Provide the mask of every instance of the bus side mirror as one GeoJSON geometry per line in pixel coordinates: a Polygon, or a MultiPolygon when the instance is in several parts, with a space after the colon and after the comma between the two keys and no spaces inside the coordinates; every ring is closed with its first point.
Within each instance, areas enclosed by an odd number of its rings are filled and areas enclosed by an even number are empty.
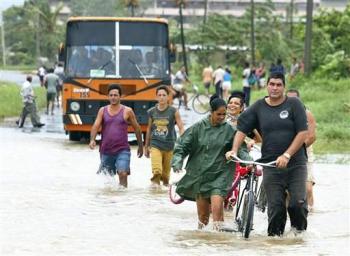
{"type": "Polygon", "coordinates": [[[176,47],[175,45],[171,43],[169,47],[169,59],[170,63],[172,63],[176,62],[176,47]]]}
{"type": "Polygon", "coordinates": [[[60,43],[58,51],[58,62],[62,62],[63,64],[64,60],[64,54],[65,50],[64,45],[63,43],[60,43]]]}

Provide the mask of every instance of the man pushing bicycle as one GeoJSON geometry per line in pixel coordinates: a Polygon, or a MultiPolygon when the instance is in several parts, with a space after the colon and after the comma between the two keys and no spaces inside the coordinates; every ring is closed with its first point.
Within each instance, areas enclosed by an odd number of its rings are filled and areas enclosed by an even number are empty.
{"type": "Polygon", "coordinates": [[[267,88],[268,96],[259,100],[241,114],[238,120],[237,131],[234,140],[232,150],[226,153],[226,157],[230,158],[237,153],[239,147],[248,133],[256,128],[262,136],[262,159],[267,162],[276,160],[276,164],[277,168],[265,167],[263,185],[265,189],[268,203],[268,236],[283,235],[288,211],[291,221],[291,226],[298,231],[306,230],[307,226],[307,214],[306,189],[305,185],[307,174],[306,162],[307,158],[304,142],[307,135],[307,120],[304,106],[298,99],[285,96],[284,92],[285,88],[285,78],[283,74],[277,73],[272,73],[268,79],[267,84],[267,88]],[[286,189],[290,196],[290,202],[286,210],[286,189]]]}

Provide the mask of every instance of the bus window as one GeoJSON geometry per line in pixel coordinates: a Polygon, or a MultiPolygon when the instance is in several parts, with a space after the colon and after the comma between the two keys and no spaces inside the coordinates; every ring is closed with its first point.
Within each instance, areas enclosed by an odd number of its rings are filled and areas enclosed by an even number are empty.
{"type": "Polygon", "coordinates": [[[160,24],[132,22],[104,22],[76,22],[72,25],[68,25],[67,40],[67,54],[66,73],[68,77],[88,78],[93,77],[130,78],[156,78],[163,79],[169,76],[169,70],[167,40],[163,33],[167,33],[166,26],[158,26],[160,24]],[[91,35],[91,26],[97,34],[91,35]],[[147,37],[142,33],[147,28],[147,37]],[[119,31],[119,35],[115,36],[117,31],[119,31]],[[122,36],[126,33],[129,36],[122,36]]]}

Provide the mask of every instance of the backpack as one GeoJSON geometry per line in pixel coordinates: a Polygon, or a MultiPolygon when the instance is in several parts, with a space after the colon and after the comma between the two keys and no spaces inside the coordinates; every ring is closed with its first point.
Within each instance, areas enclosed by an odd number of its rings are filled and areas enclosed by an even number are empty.
{"type": "Polygon", "coordinates": [[[250,86],[255,84],[256,82],[256,78],[255,74],[251,73],[248,78],[248,83],[250,86]]]}

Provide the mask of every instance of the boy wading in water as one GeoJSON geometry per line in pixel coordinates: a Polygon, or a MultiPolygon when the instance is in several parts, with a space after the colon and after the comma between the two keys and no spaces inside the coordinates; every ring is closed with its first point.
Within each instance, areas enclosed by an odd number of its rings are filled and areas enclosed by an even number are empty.
{"type": "Polygon", "coordinates": [[[119,177],[120,186],[127,187],[127,178],[130,173],[130,147],[128,141],[128,124],[131,124],[135,131],[138,145],[138,158],[142,157],[143,153],[143,149],[140,126],[137,121],[134,113],[132,109],[121,104],[120,100],[122,93],[121,87],[115,83],[108,86],[108,97],[110,104],[104,107],[100,108],[94,124],[91,130],[89,148],[94,149],[96,145],[95,138],[101,127],[101,135],[100,152],[101,164],[98,172],[106,171],[113,176],[117,173],[119,177]]]}
{"type": "Polygon", "coordinates": [[[168,105],[169,91],[166,86],[159,86],[156,90],[156,97],[158,104],[154,107],[148,110],[149,118],[145,146],[145,157],[151,157],[152,171],[153,175],[151,179],[152,183],[159,186],[162,180],[163,185],[167,186],[169,182],[170,171],[171,167],[171,161],[176,138],[175,124],[178,126],[180,135],[184,132],[183,124],[177,109],[168,105]]]}

